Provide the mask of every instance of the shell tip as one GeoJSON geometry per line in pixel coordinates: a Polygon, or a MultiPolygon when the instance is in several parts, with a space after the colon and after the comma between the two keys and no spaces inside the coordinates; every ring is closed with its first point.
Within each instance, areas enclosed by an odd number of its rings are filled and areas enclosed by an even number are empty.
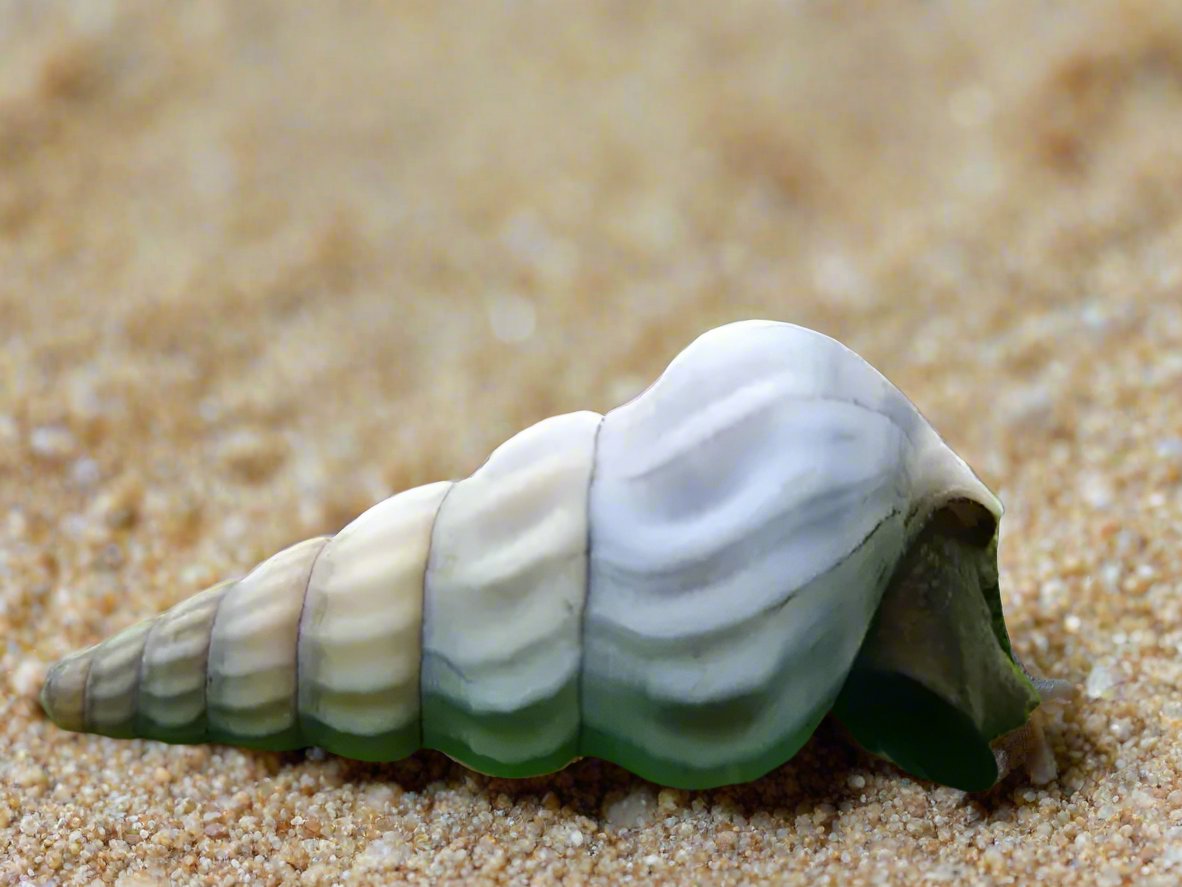
{"type": "Polygon", "coordinates": [[[59,728],[72,731],[85,731],[85,689],[92,650],[87,650],[69,656],[53,665],[48,672],[38,697],[41,706],[45,713],[59,728]]]}
{"type": "Polygon", "coordinates": [[[38,698],[40,706],[47,717],[53,720],[50,704],[50,684],[52,672],[46,676],[39,693],[38,698]]]}
{"type": "Polygon", "coordinates": [[[46,716],[56,724],[60,725],[59,714],[56,710],[55,702],[54,683],[61,669],[63,663],[57,662],[47,672],[38,696],[39,703],[46,716]]]}

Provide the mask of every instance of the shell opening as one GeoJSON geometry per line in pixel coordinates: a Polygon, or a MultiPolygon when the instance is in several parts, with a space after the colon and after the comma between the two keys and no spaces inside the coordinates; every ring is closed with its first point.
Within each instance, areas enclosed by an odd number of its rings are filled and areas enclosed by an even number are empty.
{"type": "Polygon", "coordinates": [[[960,538],[974,545],[985,548],[993,539],[997,530],[998,522],[994,514],[979,502],[964,497],[948,501],[931,517],[930,525],[960,538]]]}

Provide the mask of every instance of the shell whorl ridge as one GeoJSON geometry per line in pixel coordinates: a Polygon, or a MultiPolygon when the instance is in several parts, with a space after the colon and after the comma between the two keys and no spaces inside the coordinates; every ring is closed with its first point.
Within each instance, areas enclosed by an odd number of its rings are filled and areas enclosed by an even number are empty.
{"type": "Polygon", "coordinates": [[[793,756],[832,706],[861,646],[894,568],[929,516],[951,502],[975,501],[996,526],[1002,506],[894,386],[855,353],[820,333],[784,323],[748,321],[717,328],[694,341],[641,396],[603,416],[584,411],[544,420],[505,442],[470,478],[409,489],[373,506],[333,537],[307,540],[272,556],[242,578],[213,587],[52,667],[41,700],[51,718],[65,729],[176,742],[221,742],[273,750],[315,746],[363,760],[396,760],[422,747],[435,748],[482,772],[515,777],[550,772],[583,755],[606,758],[665,785],[701,787],[753,779],[793,756]]]}

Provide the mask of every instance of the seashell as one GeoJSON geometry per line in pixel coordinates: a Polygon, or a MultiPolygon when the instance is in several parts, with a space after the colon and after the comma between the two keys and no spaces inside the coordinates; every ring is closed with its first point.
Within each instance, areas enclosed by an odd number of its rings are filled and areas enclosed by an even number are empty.
{"type": "MultiPolygon", "coordinates": [[[[898,390],[855,353],[824,335],[790,324],[750,320],[717,328],[691,343],[644,394],[603,416],[584,411],[547,419],[510,438],[469,478],[411,489],[378,503],[332,537],[307,540],[272,556],[240,579],[220,584],[55,665],[41,693],[44,711],[64,729],[185,743],[218,742],[270,750],[317,746],[346,757],[377,761],[398,759],[427,746],[488,775],[519,777],[556,771],[580,756],[603,757],[657,783],[695,789],[755,779],[791,758],[831,710],[862,745],[918,776],[975,791],[993,785],[1023,736],[1043,736],[1028,725],[1041,696],[1012,655],[999,600],[996,553],[1001,504],[898,390]]],[[[1045,744],[1035,754],[1046,776],[1045,744]]]]}

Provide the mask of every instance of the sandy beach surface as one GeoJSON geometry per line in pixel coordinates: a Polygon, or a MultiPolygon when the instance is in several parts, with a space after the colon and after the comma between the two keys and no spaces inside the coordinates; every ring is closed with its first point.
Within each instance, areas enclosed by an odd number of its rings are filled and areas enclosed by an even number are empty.
{"type": "Polygon", "coordinates": [[[1182,876],[1182,6],[1170,3],[963,3],[543,4],[38,3],[0,0],[0,884],[212,884],[565,883],[1174,885],[1182,876]],[[752,784],[695,793],[662,789],[596,760],[520,783],[477,776],[433,751],[381,766],[307,752],[279,754],[78,736],[54,729],[35,703],[45,666],[305,537],[333,531],[393,490],[471,472],[507,436],[546,415],[584,408],[604,411],[641,390],[679,349],[708,327],[747,316],[791,320],[842,338],[895,381],[1006,503],[1001,550],[1003,600],[1016,651],[1033,669],[1078,685],[1077,700],[1049,717],[1060,778],[1039,788],[1014,775],[983,797],[919,782],[853,748],[828,722],[795,760],[752,784]]]}

